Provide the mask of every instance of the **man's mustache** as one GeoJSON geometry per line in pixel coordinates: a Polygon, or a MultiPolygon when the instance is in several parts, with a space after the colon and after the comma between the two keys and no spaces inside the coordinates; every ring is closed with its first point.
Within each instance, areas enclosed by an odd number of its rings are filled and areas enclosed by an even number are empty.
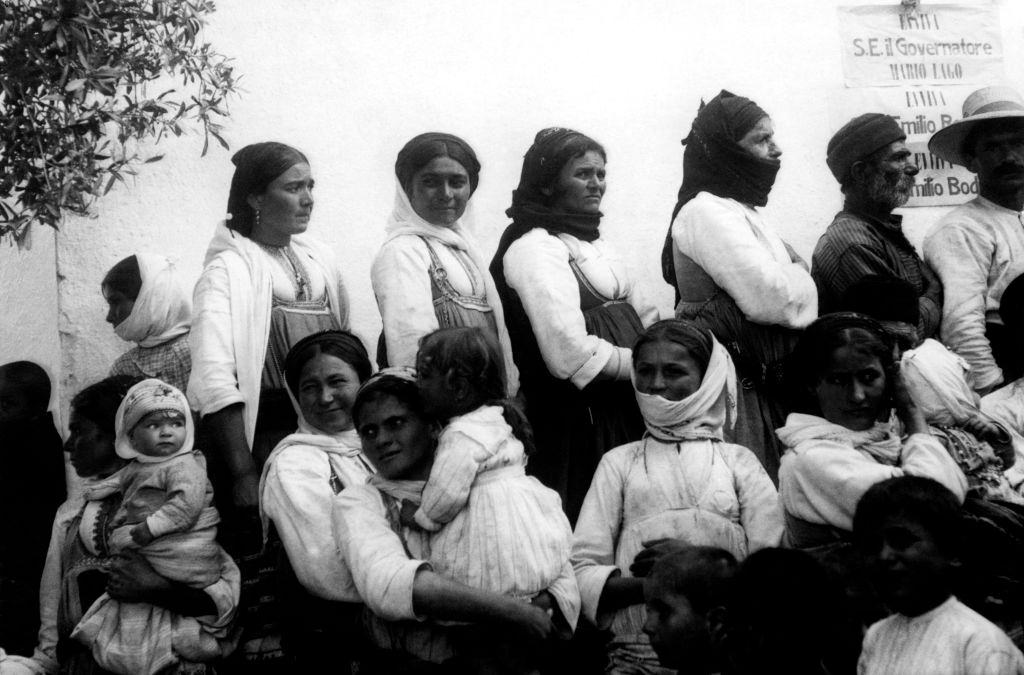
{"type": "Polygon", "coordinates": [[[995,175],[1000,177],[1024,174],[1024,165],[1016,163],[1006,163],[999,166],[995,171],[995,175]]]}

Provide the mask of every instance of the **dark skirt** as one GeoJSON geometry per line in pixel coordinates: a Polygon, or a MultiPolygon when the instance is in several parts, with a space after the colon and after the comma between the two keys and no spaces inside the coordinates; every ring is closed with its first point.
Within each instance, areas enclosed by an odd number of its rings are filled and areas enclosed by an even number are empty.
{"type": "MultiPolygon", "coordinates": [[[[531,379],[524,372],[522,386],[526,401],[526,414],[533,428],[537,453],[529,459],[528,472],[559,493],[563,501],[563,507],[571,523],[575,523],[597,466],[604,453],[615,447],[640,439],[644,428],[631,383],[627,381],[594,381],[579,391],[570,381],[547,377],[531,379]]],[[[631,347],[644,328],[631,304],[621,301],[610,301],[583,311],[587,332],[618,346],[631,347]]]]}

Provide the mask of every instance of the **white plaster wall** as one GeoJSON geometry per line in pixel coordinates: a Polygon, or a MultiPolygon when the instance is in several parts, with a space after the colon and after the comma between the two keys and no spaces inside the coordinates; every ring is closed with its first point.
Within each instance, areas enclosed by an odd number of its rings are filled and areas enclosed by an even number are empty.
{"type": "MultiPolygon", "coordinates": [[[[469,140],[483,163],[481,185],[474,199],[478,238],[492,251],[507,220],[503,212],[518,181],[522,156],[539,128],[556,125],[576,127],[601,141],[610,153],[602,235],[616,243],[667,316],[671,310],[671,290],[660,278],[659,254],[681,177],[682,139],[701,101],[726,88],[754,99],[772,114],[785,156],[767,211],[772,222],[806,256],[842,201],[824,162],[825,146],[833,130],[827,109],[830,95],[842,86],[835,8],[840,0],[649,0],[642,2],[543,0],[468,3],[362,0],[222,0],[206,34],[219,50],[234,57],[244,92],[233,102],[226,135],[234,150],[255,140],[283,140],[307,152],[317,181],[312,231],[336,249],[353,296],[353,326],[370,342],[381,328],[369,281],[369,268],[393,202],[395,154],[409,137],[426,130],[451,131],[469,140]]],[[[68,221],[58,239],[63,399],[104,374],[113,358],[125,348],[105,323],[99,281],[110,264],[138,250],[160,251],[177,258],[189,276],[196,277],[215,223],[223,217],[232,168],[228,153],[215,145],[200,159],[201,140],[193,136],[163,142],[155,152],[167,153],[163,162],[143,166],[133,185],[116,187],[98,206],[96,219],[68,221]]],[[[1008,79],[1022,84],[1024,2],[1001,1],[1008,79]]],[[[907,212],[908,235],[917,243],[943,210],[920,209],[907,212]]],[[[24,293],[9,301],[23,314],[35,296],[24,293]]],[[[4,312],[4,333],[24,333],[4,312]]],[[[54,340],[40,331],[38,348],[54,340]]],[[[51,348],[45,348],[50,365],[58,362],[51,348]]]]}

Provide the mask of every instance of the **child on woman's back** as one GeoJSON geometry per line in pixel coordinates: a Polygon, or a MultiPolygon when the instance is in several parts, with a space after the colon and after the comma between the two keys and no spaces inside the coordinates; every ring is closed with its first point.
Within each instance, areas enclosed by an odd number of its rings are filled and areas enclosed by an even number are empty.
{"type": "Polygon", "coordinates": [[[553,596],[569,626],[574,627],[579,613],[579,593],[569,560],[571,530],[556,493],[525,473],[527,446],[532,445],[532,434],[523,414],[505,398],[506,387],[502,359],[496,345],[479,329],[461,327],[440,329],[422,338],[417,358],[418,384],[426,412],[447,423],[440,435],[434,462],[419,505],[413,515],[416,526],[431,532],[431,562],[437,572],[473,587],[530,599],[547,590],[553,596]]]}
{"type": "Polygon", "coordinates": [[[649,543],[668,538],[694,545],[721,547],[740,560],[757,549],[778,545],[783,531],[783,518],[776,489],[755,455],[747,448],[723,442],[723,430],[735,422],[736,379],[731,357],[709,332],[687,320],[664,320],[651,325],[632,347],[635,394],[648,431],[642,440],[613,449],[604,455],[596,472],[575,529],[572,556],[586,616],[601,629],[611,628],[615,636],[608,646],[612,672],[665,673],[642,630],[645,620],[643,581],[632,574],[631,565],[649,543]]]}
{"type": "Polygon", "coordinates": [[[872,625],[865,636],[857,672],[866,675],[874,673],[995,673],[1024,674],[1024,656],[998,627],[959,601],[953,594],[953,576],[960,556],[961,508],[955,496],[939,483],[924,477],[902,476],[877,483],[864,494],[857,506],[853,524],[854,538],[867,556],[880,594],[895,614],[872,625]]]}
{"type": "MultiPolygon", "coordinates": [[[[124,494],[118,514],[113,517],[110,541],[113,554],[136,547],[159,576],[197,588],[205,588],[220,578],[221,550],[215,539],[219,516],[212,504],[212,492],[202,455],[193,448],[193,422],[187,400],[180,390],[157,379],[146,379],[129,389],[117,412],[115,450],[120,457],[134,461],[93,488],[97,495],[119,491],[124,494]]],[[[191,637],[183,637],[171,612],[143,604],[117,602],[104,593],[87,611],[71,636],[92,647],[93,655],[103,668],[120,673],[154,673],[180,660],[206,660],[220,653],[216,640],[199,630],[184,632],[191,637]]]]}

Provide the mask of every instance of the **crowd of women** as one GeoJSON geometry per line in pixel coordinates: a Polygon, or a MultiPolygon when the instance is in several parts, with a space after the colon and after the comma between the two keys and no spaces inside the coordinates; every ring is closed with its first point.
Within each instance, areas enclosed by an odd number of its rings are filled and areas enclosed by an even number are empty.
{"type": "MultiPolygon", "coordinates": [[[[173,264],[162,256],[141,252],[116,264],[100,283],[116,334],[138,345],[115,362],[109,376],[73,398],[67,451],[86,489],[57,512],[42,575],[37,646],[31,658],[21,645],[1,644],[0,672],[275,672],[328,667],[351,672],[574,672],[662,673],[687,666],[665,660],[648,577],[660,562],[693,547],[715,547],[736,561],[783,545],[812,552],[777,564],[802,573],[764,577],[764,596],[816,608],[811,594],[836,601],[816,614],[777,610],[793,626],[781,632],[772,619],[737,621],[765,609],[745,596],[734,606],[725,672],[754,672],[778,663],[809,672],[854,672],[863,628],[886,614],[851,543],[858,500],[876,484],[905,474],[933,479],[964,503],[980,532],[970,588],[957,590],[1006,630],[1020,629],[1019,555],[1024,541],[1024,499],[1002,471],[1015,462],[1006,428],[978,413],[955,433],[933,434],[923,401],[903,374],[891,327],[858,311],[818,316],[818,296],[807,266],[761,217],[781,161],[770,117],[752,101],[725,91],[701,107],[686,141],[683,181],[662,254],[663,275],[677,290],[675,317],[663,320],[601,232],[607,153],[597,141],[569,128],[544,128],[527,151],[496,254],[488,263],[472,236],[471,204],[482,166],[469,144],[450,133],[425,133],[410,140],[397,156],[395,202],[371,278],[384,326],[374,356],[351,331],[347,289],[331,250],[305,235],[313,208],[313,170],[302,152],[276,141],[252,144],[235,153],[227,219],[218,225],[191,299],[173,264]]],[[[26,380],[0,371],[0,391],[26,380]]]]}

